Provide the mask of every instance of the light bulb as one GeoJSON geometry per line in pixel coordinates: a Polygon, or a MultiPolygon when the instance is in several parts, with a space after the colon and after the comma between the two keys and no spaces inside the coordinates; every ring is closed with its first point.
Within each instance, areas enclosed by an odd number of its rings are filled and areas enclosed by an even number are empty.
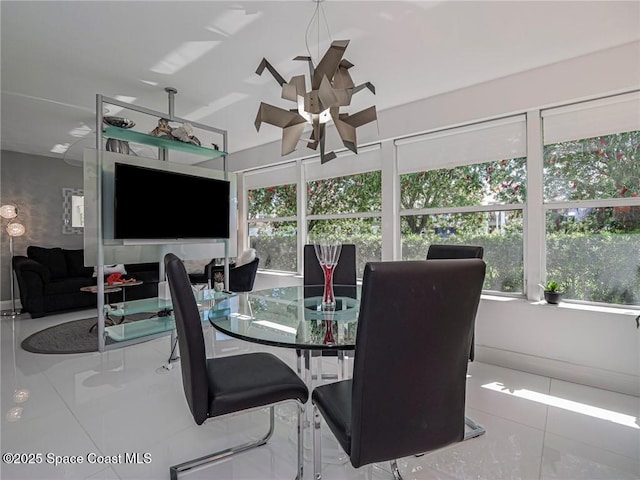
{"type": "Polygon", "coordinates": [[[11,407],[7,412],[5,417],[8,422],[16,422],[20,420],[22,415],[23,409],[22,407],[11,407]]]}
{"type": "Polygon", "coordinates": [[[25,389],[15,389],[14,392],[13,398],[15,403],[22,403],[26,402],[29,398],[30,394],[29,390],[25,389]]]}
{"type": "Polygon", "coordinates": [[[7,231],[10,237],[17,237],[23,235],[25,232],[25,228],[22,224],[14,222],[7,225],[7,231]]]}
{"type": "Polygon", "coordinates": [[[7,205],[2,205],[0,208],[0,216],[7,219],[11,219],[16,217],[18,213],[17,212],[17,208],[15,205],[11,204],[5,204],[7,205]]]}

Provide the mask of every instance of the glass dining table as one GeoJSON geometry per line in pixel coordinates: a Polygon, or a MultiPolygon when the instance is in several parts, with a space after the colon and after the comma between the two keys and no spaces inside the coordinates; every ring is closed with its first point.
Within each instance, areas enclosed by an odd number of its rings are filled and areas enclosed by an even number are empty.
{"type": "MultiPolygon", "coordinates": [[[[361,286],[334,285],[336,308],[331,311],[321,311],[324,286],[304,286],[282,287],[243,293],[218,301],[208,312],[209,321],[216,330],[231,337],[254,343],[299,350],[305,360],[305,381],[309,386],[313,377],[312,357],[320,356],[323,351],[335,351],[338,358],[339,367],[338,378],[345,378],[344,353],[355,348],[357,324],[359,311],[361,286]]],[[[299,374],[302,370],[299,362],[298,367],[299,374]]]]}

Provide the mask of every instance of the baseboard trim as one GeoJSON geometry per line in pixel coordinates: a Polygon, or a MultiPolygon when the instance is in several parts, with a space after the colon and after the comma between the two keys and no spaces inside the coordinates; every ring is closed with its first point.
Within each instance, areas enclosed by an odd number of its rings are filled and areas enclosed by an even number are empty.
{"type": "Polygon", "coordinates": [[[565,381],[581,384],[634,396],[640,396],[640,376],[627,374],[540,357],[475,344],[475,360],[481,362],[535,374],[542,375],[565,381]]]}

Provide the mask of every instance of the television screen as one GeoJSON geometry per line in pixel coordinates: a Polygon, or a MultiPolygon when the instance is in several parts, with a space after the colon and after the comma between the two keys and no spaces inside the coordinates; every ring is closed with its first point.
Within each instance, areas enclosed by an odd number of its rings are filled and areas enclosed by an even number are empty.
{"type": "Polygon", "coordinates": [[[230,181],[216,179],[115,162],[114,207],[114,239],[228,239],[229,235],[230,181]]]}

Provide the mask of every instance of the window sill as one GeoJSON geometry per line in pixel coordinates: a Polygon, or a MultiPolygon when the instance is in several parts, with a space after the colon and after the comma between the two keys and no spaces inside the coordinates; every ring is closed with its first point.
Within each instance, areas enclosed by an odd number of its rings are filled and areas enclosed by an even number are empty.
{"type": "Polygon", "coordinates": [[[569,301],[563,301],[556,305],[551,305],[543,300],[536,301],[527,299],[523,297],[504,296],[492,294],[482,294],[481,299],[485,301],[496,302],[513,302],[521,304],[526,304],[534,306],[543,306],[554,307],[563,310],[580,311],[630,316],[638,316],[640,313],[640,306],[631,306],[627,305],[615,306],[609,306],[594,304],[581,303],[569,301]]]}

